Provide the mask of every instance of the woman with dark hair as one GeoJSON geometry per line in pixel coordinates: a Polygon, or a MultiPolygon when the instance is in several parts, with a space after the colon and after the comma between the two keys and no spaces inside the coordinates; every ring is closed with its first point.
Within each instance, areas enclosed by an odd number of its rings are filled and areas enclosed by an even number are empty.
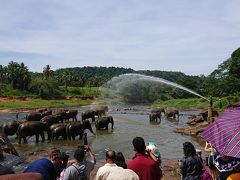
{"type": "Polygon", "coordinates": [[[182,180],[201,180],[202,170],[202,163],[200,159],[196,154],[196,151],[194,145],[190,142],[186,142],[184,143],[183,144],[183,150],[184,156],[182,160],[181,159],[180,171],[182,176],[182,180]]]}
{"type": "Polygon", "coordinates": [[[123,156],[122,152],[118,152],[116,155],[116,165],[121,167],[125,169],[127,168],[127,165],[125,161],[124,154],[123,156]]]}

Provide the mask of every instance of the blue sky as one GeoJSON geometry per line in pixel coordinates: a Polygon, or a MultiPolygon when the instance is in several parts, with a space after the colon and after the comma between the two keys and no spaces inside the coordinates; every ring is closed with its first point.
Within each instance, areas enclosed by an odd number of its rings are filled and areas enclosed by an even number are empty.
{"type": "Polygon", "coordinates": [[[53,70],[66,67],[101,66],[111,66],[131,68],[138,70],[152,70],[179,71],[191,75],[207,75],[215,69],[225,60],[230,57],[231,53],[236,49],[240,47],[240,8],[238,0],[204,0],[200,1],[186,0],[90,0],[87,1],[79,0],[58,1],[56,0],[14,0],[8,1],[4,0],[0,0],[0,64],[7,65],[10,61],[23,62],[27,65],[30,71],[34,71],[41,72],[46,64],[50,65],[53,70]]]}

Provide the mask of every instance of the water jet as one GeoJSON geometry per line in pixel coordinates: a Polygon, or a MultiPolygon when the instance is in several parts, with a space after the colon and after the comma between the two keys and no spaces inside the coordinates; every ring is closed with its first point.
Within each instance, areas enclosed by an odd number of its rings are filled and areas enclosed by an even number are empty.
{"type": "Polygon", "coordinates": [[[127,86],[131,84],[141,80],[145,81],[149,81],[153,82],[162,83],[165,85],[167,85],[183,90],[209,101],[207,98],[197,93],[192,90],[185,87],[176,83],[169,81],[165,79],[156,77],[139,74],[133,73],[128,73],[115,77],[112,78],[112,79],[102,86],[102,91],[105,87],[105,89],[110,89],[114,91],[115,89],[115,92],[111,94],[114,95],[115,95],[119,93],[123,85],[127,86]]]}

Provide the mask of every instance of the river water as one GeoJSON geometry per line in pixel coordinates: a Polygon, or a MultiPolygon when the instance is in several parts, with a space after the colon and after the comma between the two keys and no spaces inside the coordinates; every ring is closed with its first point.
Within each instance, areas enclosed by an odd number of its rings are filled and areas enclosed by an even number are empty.
{"type": "MultiPolygon", "coordinates": [[[[146,143],[151,140],[156,141],[160,150],[163,159],[170,159],[174,160],[182,158],[183,154],[182,145],[185,141],[191,141],[195,146],[197,148],[203,149],[203,145],[201,139],[197,137],[188,136],[172,132],[178,127],[185,127],[190,115],[199,113],[199,111],[180,111],[180,116],[179,121],[172,119],[165,119],[163,116],[160,124],[151,124],[149,121],[148,114],[151,110],[149,106],[134,106],[130,107],[124,106],[109,106],[109,110],[107,114],[113,116],[114,120],[114,129],[111,131],[111,125],[109,125],[109,130],[96,131],[94,123],[92,125],[94,132],[96,132],[96,136],[87,131],[88,142],[97,159],[104,159],[106,149],[110,148],[116,151],[122,151],[126,159],[131,159],[134,155],[132,144],[132,139],[137,136],[140,136],[144,138],[146,143]]],[[[79,145],[82,145],[82,140],[68,141],[70,140],[61,140],[50,142],[46,141],[35,144],[35,137],[28,138],[28,144],[18,144],[18,142],[15,138],[15,136],[10,136],[9,138],[21,156],[27,156],[31,152],[39,150],[48,149],[53,147],[60,148],[62,151],[66,151],[71,157],[75,148],[79,145]]],[[[16,112],[0,114],[0,123],[7,121],[16,119],[16,112]]],[[[80,119],[81,112],[91,108],[89,107],[81,107],[77,108],[73,108],[79,110],[78,119],[79,121],[80,119]]],[[[29,111],[19,112],[19,119],[23,119],[29,111]]],[[[25,167],[21,166],[16,167],[17,170],[21,170],[25,167]]]]}

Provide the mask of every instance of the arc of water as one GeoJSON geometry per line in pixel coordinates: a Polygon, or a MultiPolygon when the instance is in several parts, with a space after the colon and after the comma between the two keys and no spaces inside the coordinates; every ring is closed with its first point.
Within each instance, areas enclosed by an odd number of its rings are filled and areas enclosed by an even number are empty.
{"type": "Polygon", "coordinates": [[[191,93],[204,99],[208,100],[208,99],[201,95],[183,86],[170,81],[166,80],[165,79],[151,76],[144,75],[140,74],[132,73],[126,73],[128,74],[124,74],[117,77],[120,77],[118,78],[128,76],[133,77],[137,77],[139,79],[145,80],[149,80],[157,82],[161,82],[171,86],[176,87],[180,89],[184,90],[191,93]]]}

